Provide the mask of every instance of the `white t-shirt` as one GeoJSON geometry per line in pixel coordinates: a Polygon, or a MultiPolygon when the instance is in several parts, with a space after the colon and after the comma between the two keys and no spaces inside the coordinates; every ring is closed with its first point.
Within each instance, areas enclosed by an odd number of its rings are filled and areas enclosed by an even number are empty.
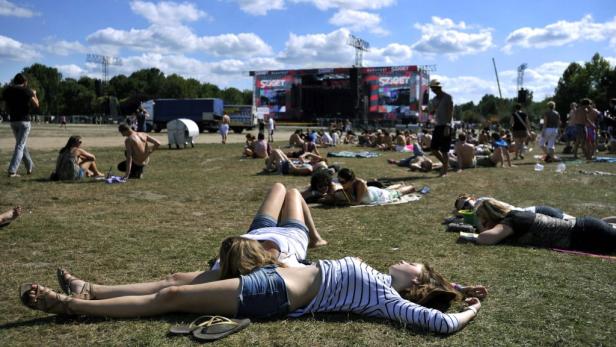
{"type": "MultiPolygon", "coordinates": [[[[270,241],[275,243],[278,247],[280,251],[278,260],[289,267],[301,267],[306,266],[298,261],[306,259],[307,254],[308,242],[309,242],[307,233],[301,229],[285,227],[267,227],[253,230],[246,234],[241,235],[241,237],[259,241],[270,241]]],[[[212,267],[212,270],[220,269],[219,258],[212,267]]]]}
{"type": "Polygon", "coordinates": [[[271,116],[268,121],[268,129],[271,131],[275,130],[274,129],[274,125],[275,123],[273,118],[271,116]]]}

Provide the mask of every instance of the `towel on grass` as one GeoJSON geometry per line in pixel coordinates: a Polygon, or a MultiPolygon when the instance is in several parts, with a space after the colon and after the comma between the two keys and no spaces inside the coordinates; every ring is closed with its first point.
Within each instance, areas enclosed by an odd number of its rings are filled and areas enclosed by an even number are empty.
{"type": "Polygon", "coordinates": [[[380,156],[380,154],[376,152],[363,151],[359,152],[345,151],[339,151],[337,152],[329,152],[327,156],[330,157],[335,157],[356,158],[375,158],[380,156]]]}
{"type": "Polygon", "coordinates": [[[109,178],[105,179],[105,182],[108,184],[122,183],[126,183],[127,182],[123,177],[119,176],[110,176],[109,178]]]}
{"type": "Polygon", "coordinates": [[[612,163],[616,163],[616,157],[596,157],[594,160],[594,162],[603,162],[612,163]]]}
{"type": "Polygon", "coordinates": [[[354,208],[359,207],[371,207],[375,206],[394,205],[407,203],[416,201],[420,200],[423,196],[422,194],[413,193],[411,194],[404,195],[397,199],[393,200],[393,201],[388,203],[374,204],[365,205],[365,204],[356,205],[350,206],[354,208]]]}

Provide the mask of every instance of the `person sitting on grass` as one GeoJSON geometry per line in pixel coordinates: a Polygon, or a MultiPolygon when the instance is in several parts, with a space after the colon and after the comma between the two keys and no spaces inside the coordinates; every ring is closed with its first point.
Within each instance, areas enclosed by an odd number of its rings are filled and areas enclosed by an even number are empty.
{"type": "Polygon", "coordinates": [[[460,133],[456,142],[454,146],[454,155],[449,154],[449,160],[451,168],[459,172],[464,169],[475,168],[477,164],[477,161],[475,155],[475,146],[467,142],[467,135],[464,133],[460,133]]]}
{"type": "Polygon", "coordinates": [[[125,142],[125,150],[126,160],[118,164],[118,170],[126,173],[123,178],[126,180],[130,178],[142,178],[143,171],[145,167],[149,162],[150,156],[154,150],[155,150],[160,146],[160,142],[156,139],[144,133],[134,131],[126,124],[121,124],[118,129],[121,134],[126,137],[125,142]],[[149,144],[153,144],[150,148],[149,144]]]}
{"type": "Polygon", "coordinates": [[[336,191],[342,188],[341,186],[333,181],[333,175],[331,170],[321,170],[314,173],[311,177],[310,186],[302,192],[302,196],[307,203],[320,202],[328,196],[334,195],[336,191]]]}
{"type": "Polygon", "coordinates": [[[8,225],[13,221],[17,219],[22,213],[22,209],[19,205],[15,207],[6,211],[2,213],[0,213],[0,228],[4,227],[8,225]]]}
{"type": "MultiPolygon", "coordinates": [[[[222,242],[219,252],[221,262],[220,281],[207,281],[203,278],[184,278],[174,275],[166,281],[116,286],[90,285],[95,297],[88,299],[63,295],[35,283],[23,284],[20,289],[20,297],[23,304],[29,308],[50,313],[123,318],[145,317],[177,312],[220,315],[254,319],[271,319],[292,318],[322,312],[351,312],[362,316],[382,318],[407,324],[433,332],[446,334],[453,333],[461,329],[476,316],[481,306],[480,298],[486,297],[487,292],[484,287],[478,286],[462,289],[467,295],[465,310],[457,313],[444,313],[453,301],[461,300],[464,295],[427,264],[399,262],[389,267],[389,274],[380,273],[359,259],[351,257],[335,260],[322,260],[315,264],[303,267],[288,267],[281,263],[257,241],[241,237],[229,237],[222,242]],[[359,290],[363,295],[354,295],[359,290]]],[[[300,205],[295,205],[282,217],[299,224],[303,217],[300,205]]]]}
{"type": "Polygon", "coordinates": [[[251,158],[253,156],[255,143],[256,143],[256,137],[249,133],[245,135],[246,140],[245,141],[244,149],[242,155],[243,157],[247,157],[251,158]]]}
{"type": "Polygon", "coordinates": [[[496,132],[492,134],[492,143],[493,151],[492,155],[488,156],[483,156],[477,159],[477,166],[486,167],[496,167],[500,162],[500,167],[504,167],[505,161],[508,163],[508,167],[512,167],[510,154],[508,149],[509,147],[509,143],[496,132]]]}
{"type": "Polygon", "coordinates": [[[289,141],[289,146],[292,147],[302,148],[304,145],[304,140],[302,137],[302,129],[298,129],[290,136],[289,141]]]}
{"type": "Polygon", "coordinates": [[[86,177],[104,177],[104,174],[98,170],[96,163],[96,157],[92,154],[81,148],[82,140],[81,136],[70,136],[66,144],[59,152],[56,162],[56,167],[54,172],[51,177],[52,180],[77,180],[86,177]]]}
{"type": "Polygon", "coordinates": [[[278,172],[284,175],[288,175],[309,176],[314,172],[328,168],[327,159],[312,153],[304,153],[298,158],[301,164],[295,164],[279,149],[274,149],[269,158],[265,159],[266,166],[265,170],[269,172],[278,172]]]}
{"type": "Polygon", "coordinates": [[[265,136],[263,133],[259,133],[257,137],[257,141],[253,142],[253,148],[249,151],[245,150],[246,155],[250,157],[255,158],[267,159],[272,151],[271,146],[267,140],[266,141],[265,136]]]}
{"type": "Polygon", "coordinates": [[[616,229],[612,223],[616,223],[616,217],[608,217],[603,220],[592,217],[579,217],[574,221],[554,218],[542,214],[516,210],[512,209],[507,205],[492,199],[485,199],[476,208],[476,214],[479,224],[479,234],[476,239],[476,243],[484,245],[491,245],[503,242],[512,244],[545,248],[556,248],[595,253],[604,254],[616,254],[616,229]]]}
{"type": "Polygon", "coordinates": [[[347,168],[343,168],[338,173],[338,181],[342,186],[342,190],[336,192],[334,195],[330,195],[322,202],[327,203],[349,205],[358,205],[362,204],[367,205],[384,204],[392,202],[404,195],[415,192],[415,188],[411,185],[407,186],[400,184],[389,186],[384,188],[380,188],[373,186],[368,186],[365,180],[356,177],[353,171],[347,168]]]}

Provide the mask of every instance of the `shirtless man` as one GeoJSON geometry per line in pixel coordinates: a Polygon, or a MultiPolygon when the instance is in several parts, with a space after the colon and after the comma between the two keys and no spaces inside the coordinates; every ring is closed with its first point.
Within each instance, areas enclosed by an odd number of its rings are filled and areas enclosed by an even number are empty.
{"type": "Polygon", "coordinates": [[[220,129],[219,129],[221,134],[222,140],[222,144],[226,144],[227,140],[228,130],[229,132],[230,117],[226,114],[224,114],[221,120],[220,129]]]}
{"type": "Polygon", "coordinates": [[[304,145],[304,141],[301,136],[302,135],[302,131],[301,129],[297,129],[290,137],[289,141],[289,145],[292,147],[302,148],[304,145]]]}
{"type": "Polygon", "coordinates": [[[160,146],[160,142],[154,138],[144,133],[135,132],[126,124],[121,124],[119,127],[119,132],[126,137],[125,144],[125,149],[126,160],[118,164],[118,170],[126,173],[124,177],[125,181],[129,178],[141,178],[142,176],[143,170],[149,161],[149,157],[152,152],[160,146]],[[153,145],[149,147],[148,142],[153,145]]]}
{"type": "Polygon", "coordinates": [[[450,160],[452,168],[458,171],[462,171],[462,169],[472,168],[476,167],[475,146],[467,142],[466,134],[460,133],[458,136],[458,140],[454,147],[455,156],[450,156],[450,160]]]}
{"type": "Polygon", "coordinates": [[[578,159],[577,158],[578,149],[581,145],[585,155],[587,150],[586,141],[586,127],[591,109],[590,105],[591,103],[590,99],[584,98],[586,99],[582,99],[581,104],[577,107],[570,120],[569,119],[571,125],[575,126],[575,141],[573,151],[574,159],[578,159]]]}
{"type": "Polygon", "coordinates": [[[0,214],[0,228],[6,226],[19,217],[22,213],[22,208],[19,206],[17,206],[13,208],[0,214]]]}

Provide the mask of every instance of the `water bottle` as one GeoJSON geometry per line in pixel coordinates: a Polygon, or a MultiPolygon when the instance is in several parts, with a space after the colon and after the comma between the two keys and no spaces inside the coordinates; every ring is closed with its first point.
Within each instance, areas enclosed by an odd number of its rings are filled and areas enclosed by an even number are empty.
{"type": "Polygon", "coordinates": [[[534,166],[534,170],[540,172],[538,171],[543,171],[544,169],[544,165],[540,164],[541,163],[536,163],[535,168],[534,166]]]}
{"type": "Polygon", "coordinates": [[[563,162],[562,162],[558,164],[556,168],[556,172],[559,173],[563,173],[566,169],[566,164],[563,162]]]}

